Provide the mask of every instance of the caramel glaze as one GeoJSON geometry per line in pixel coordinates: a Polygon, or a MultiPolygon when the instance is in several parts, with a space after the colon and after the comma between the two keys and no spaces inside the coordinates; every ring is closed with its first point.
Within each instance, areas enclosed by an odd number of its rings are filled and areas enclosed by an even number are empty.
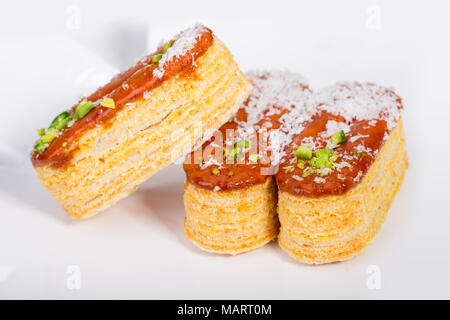
{"type": "Polygon", "coordinates": [[[316,174],[312,174],[308,176],[302,177],[303,170],[297,166],[297,160],[294,154],[296,145],[301,145],[302,139],[306,137],[313,137],[318,149],[326,148],[328,138],[322,138],[319,134],[326,130],[326,125],[328,120],[333,120],[339,122],[345,122],[344,118],[322,111],[312,117],[310,121],[306,123],[303,131],[293,139],[292,143],[285,148],[286,156],[280,164],[280,169],[275,176],[279,189],[295,195],[300,195],[310,197],[317,197],[329,195],[342,195],[361,181],[362,177],[366,174],[385,141],[384,137],[389,133],[386,121],[374,119],[369,126],[370,120],[355,120],[350,123],[350,132],[346,133],[347,141],[341,144],[333,150],[339,152],[339,157],[336,162],[338,164],[344,161],[349,164],[339,170],[335,168],[328,174],[321,177],[316,174]],[[366,148],[370,148],[371,151],[365,152],[361,155],[355,155],[358,145],[362,145],[366,148]],[[317,177],[323,178],[324,182],[318,183],[313,180],[317,177]],[[293,165],[294,171],[284,169],[289,165],[293,165]],[[351,137],[359,136],[363,136],[352,142],[351,137]],[[304,180],[298,181],[292,176],[300,177],[304,180]]]}
{"type": "MultiPolygon", "coordinates": [[[[333,150],[339,152],[338,164],[344,161],[349,164],[338,169],[334,168],[332,172],[321,177],[316,173],[302,178],[303,170],[297,167],[297,160],[294,154],[294,147],[301,144],[303,138],[312,137],[317,145],[316,150],[326,148],[329,138],[320,136],[326,129],[327,120],[333,120],[339,122],[345,122],[343,117],[323,111],[312,116],[311,120],[304,124],[304,130],[293,139],[292,143],[286,146],[285,151],[286,156],[282,159],[275,177],[279,188],[292,194],[310,197],[319,197],[329,195],[342,195],[357,184],[368,171],[384,143],[386,137],[389,132],[386,121],[377,119],[369,120],[354,120],[350,125],[350,130],[346,135],[348,139],[333,150]],[[355,157],[355,153],[359,145],[363,145],[365,150],[371,150],[355,157]],[[320,184],[313,180],[317,177],[323,178],[325,182],[320,184]],[[292,166],[295,170],[288,172],[284,169],[288,166],[292,166]],[[295,180],[293,176],[302,177],[301,181],[295,180]],[[362,136],[353,141],[351,137],[362,136]]],[[[212,190],[219,186],[221,191],[232,190],[248,187],[264,182],[271,174],[261,174],[261,168],[270,168],[270,164],[253,163],[248,162],[249,151],[245,155],[245,164],[230,164],[224,163],[219,175],[215,175],[212,171],[218,165],[212,165],[205,168],[195,163],[195,151],[186,158],[184,169],[188,180],[198,186],[203,188],[212,190]],[[231,170],[234,175],[227,175],[231,170]]],[[[280,114],[264,118],[259,123],[269,121],[273,123],[272,129],[280,128],[279,117],[289,110],[283,110],[280,114]]],[[[224,137],[227,129],[236,129],[238,125],[234,121],[225,124],[219,129],[224,137]]],[[[235,118],[240,121],[246,121],[246,114],[245,109],[241,107],[235,118]]],[[[214,136],[202,146],[202,153],[214,140],[214,136]]],[[[215,152],[222,152],[222,148],[216,148],[211,154],[215,152]]],[[[269,158],[270,151],[266,150],[269,158]]]]}
{"type": "MultiPolygon", "coordinates": [[[[203,144],[201,150],[203,155],[210,154],[214,157],[218,154],[219,163],[223,163],[219,169],[221,174],[215,175],[212,171],[218,165],[211,165],[203,168],[196,159],[196,150],[188,155],[183,166],[188,180],[198,186],[203,188],[212,190],[219,186],[221,191],[240,189],[264,182],[268,178],[273,175],[273,169],[270,164],[270,157],[271,153],[266,143],[260,141],[267,141],[267,134],[257,132],[246,139],[250,142],[250,152],[245,152],[232,163],[224,157],[220,158],[223,153],[222,147],[227,139],[226,130],[236,130],[239,126],[237,122],[243,121],[247,122],[247,114],[243,106],[238,111],[233,120],[226,123],[219,130],[225,142],[215,141],[219,148],[211,145],[215,140],[214,136],[209,140],[203,144]],[[249,161],[249,155],[259,153],[262,155],[256,164],[249,161]],[[210,153],[207,148],[210,148],[210,153]]],[[[282,108],[274,107],[280,110],[280,113],[267,116],[262,114],[262,118],[256,125],[261,125],[266,122],[271,122],[272,126],[267,131],[279,129],[281,124],[278,120],[285,113],[290,111],[282,108]]]]}
{"type": "MultiPolygon", "coordinates": [[[[70,152],[63,145],[66,141],[68,146],[77,140],[85,131],[90,129],[99,124],[107,124],[108,120],[112,119],[119,110],[125,106],[125,104],[139,98],[140,95],[161,85],[164,81],[169,79],[177,74],[186,70],[193,71],[192,64],[196,59],[204,54],[214,41],[212,31],[206,28],[205,31],[200,34],[195,44],[182,55],[174,57],[172,60],[166,62],[163,67],[164,75],[160,78],[153,75],[154,69],[158,67],[158,63],[151,63],[153,56],[162,53],[162,48],[140,60],[136,65],[116,76],[107,84],[97,90],[89,96],[80,100],[85,100],[94,102],[105,97],[111,97],[115,102],[117,108],[113,109],[98,105],[83,118],[75,122],[72,126],[65,129],[60,136],[56,138],[42,154],[33,151],[31,155],[31,160],[34,166],[39,166],[50,165],[54,167],[62,167],[69,163],[75,148],[70,152]]],[[[68,111],[73,116],[76,105],[68,111]]]]}

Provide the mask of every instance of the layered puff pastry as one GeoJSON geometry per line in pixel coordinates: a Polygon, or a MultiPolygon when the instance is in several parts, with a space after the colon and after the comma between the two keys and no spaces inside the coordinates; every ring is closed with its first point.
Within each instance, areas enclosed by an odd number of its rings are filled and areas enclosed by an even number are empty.
{"type": "Polygon", "coordinates": [[[281,225],[278,240],[281,247],[296,260],[310,264],[320,264],[349,259],[359,253],[369,242],[377,232],[401,184],[408,165],[403,128],[400,112],[403,108],[401,100],[393,91],[371,83],[339,83],[317,92],[311,102],[317,110],[314,116],[303,125],[303,129],[286,148],[285,157],[282,161],[276,179],[279,188],[278,199],[278,213],[281,225]]]}
{"type": "Polygon", "coordinates": [[[188,157],[184,166],[187,176],[184,199],[186,208],[185,231],[186,237],[202,249],[218,253],[235,254],[259,247],[274,238],[280,222],[278,241],[281,247],[296,260],[311,264],[320,264],[348,259],[360,252],[377,232],[402,181],[408,165],[401,115],[402,105],[400,97],[392,90],[370,83],[347,82],[334,85],[313,93],[300,76],[286,72],[259,72],[248,74],[253,84],[251,96],[233,119],[223,126],[216,135],[188,157]]]}
{"type": "Polygon", "coordinates": [[[186,154],[210,138],[211,134],[232,116],[247,98],[250,90],[250,82],[241,72],[227,48],[209,29],[200,24],[183,31],[160,47],[157,51],[142,59],[134,66],[115,77],[106,85],[56,117],[49,128],[37,130],[41,136],[30,157],[42,183],[62,205],[71,218],[80,219],[90,217],[107,208],[131,193],[142,183],[160,170],[186,154]]]}
{"type": "Polygon", "coordinates": [[[276,238],[279,231],[279,224],[276,211],[277,199],[277,190],[273,176],[277,169],[278,163],[281,158],[283,141],[290,141],[290,136],[296,133],[295,123],[306,121],[309,111],[307,103],[311,93],[306,81],[302,76],[293,73],[274,71],[248,73],[252,83],[252,91],[248,99],[233,118],[225,124],[199,149],[187,156],[184,166],[186,177],[184,201],[186,212],[184,228],[186,237],[197,246],[206,251],[224,254],[236,254],[257,248],[276,238]]]}

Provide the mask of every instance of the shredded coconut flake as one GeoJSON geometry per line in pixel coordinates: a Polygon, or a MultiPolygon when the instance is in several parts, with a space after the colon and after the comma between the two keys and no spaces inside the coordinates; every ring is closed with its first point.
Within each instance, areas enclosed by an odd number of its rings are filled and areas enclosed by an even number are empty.
{"type": "Polygon", "coordinates": [[[357,134],[359,135],[352,136],[349,140],[349,142],[353,142],[361,138],[369,137],[369,135],[365,135],[357,134]]]}
{"type": "Polygon", "coordinates": [[[360,144],[356,146],[355,145],[355,149],[359,152],[363,152],[370,155],[372,151],[372,149],[364,146],[365,145],[360,144]]]}
{"type": "Polygon", "coordinates": [[[349,163],[345,161],[340,161],[342,162],[338,162],[334,163],[334,166],[339,172],[342,168],[347,167],[351,168],[351,167],[350,163],[349,163]]]}
{"type": "Polygon", "coordinates": [[[353,180],[356,182],[359,182],[363,174],[362,170],[361,172],[360,170],[357,175],[353,180]]]}
{"type": "Polygon", "coordinates": [[[323,178],[319,177],[315,177],[313,181],[316,183],[324,183],[327,181],[323,178]]]}
{"type": "Polygon", "coordinates": [[[332,136],[334,134],[342,130],[345,132],[343,133],[347,133],[350,131],[350,127],[347,123],[343,122],[339,122],[332,120],[328,120],[326,126],[327,131],[325,131],[322,135],[323,137],[328,138],[332,136]]]}
{"type": "Polygon", "coordinates": [[[362,120],[381,119],[386,121],[388,129],[391,130],[395,125],[399,117],[402,106],[401,99],[395,94],[393,90],[371,83],[347,82],[340,82],[336,84],[325,88],[317,92],[313,96],[313,103],[319,110],[323,110],[335,114],[343,116],[348,123],[353,120],[362,120]]]}
{"type": "MultiPolygon", "coordinates": [[[[158,67],[154,69],[153,74],[156,77],[161,78],[164,74],[164,67],[165,63],[171,61],[176,58],[183,55],[190,49],[194,46],[197,41],[197,38],[207,29],[201,24],[197,23],[195,26],[182,31],[176,36],[175,35],[175,40],[172,45],[162,57],[158,64],[158,67]]],[[[194,57],[192,57],[194,66],[195,64],[194,57]]]]}
{"type": "MultiPolygon", "coordinates": [[[[311,96],[311,92],[308,87],[307,80],[301,75],[287,71],[253,71],[246,74],[252,81],[253,89],[245,109],[247,116],[247,122],[238,122],[239,126],[237,130],[238,139],[246,135],[251,131],[262,129],[257,123],[265,116],[280,114],[282,109],[291,109],[279,118],[281,125],[281,130],[271,130],[269,133],[269,147],[272,153],[271,159],[273,165],[278,164],[281,159],[285,156],[284,151],[285,146],[290,142],[294,135],[298,134],[303,128],[302,124],[309,119],[312,109],[312,105],[308,103],[311,96]]],[[[263,127],[267,126],[263,122],[263,127]]]]}

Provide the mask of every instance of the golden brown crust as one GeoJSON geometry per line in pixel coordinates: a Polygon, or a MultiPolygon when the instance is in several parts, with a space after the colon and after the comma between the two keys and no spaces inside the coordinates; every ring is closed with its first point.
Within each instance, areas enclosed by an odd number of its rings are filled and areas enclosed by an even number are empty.
{"type": "Polygon", "coordinates": [[[366,175],[358,185],[343,195],[314,198],[294,195],[284,191],[279,191],[278,213],[281,223],[279,241],[280,246],[293,258],[304,263],[319,264],[345,260],[350,258],[359,253],[369,242],[378,230],[389,208],[391,203],[401,184],[408,164],[402,121],[400,119],[395,129],[393,129],[375,161],[366,175]]]}
{"type": "Polygon", "coordinates": [[[185,234],[187,238],[200,248],[210,252],[233,255],[257,248],[276,238],[279,224],[276,212],[277,192],[274,180],[271,176],[263,183],[244,189],[217,192],[202,188],[186,180],[184,200],[186,213],[185,224],[185,234]]]}
{"type": "Polygon", "coordinates": [[[97,126],[83,133],[73,151],[73,157],[68,167],[56,168],[49,165],[35,168],[42,183],[64,207],[71,217],[77,219],[89,217],[110,206],[133,191],[143,182],[209,138],[212,132],[222,125],[237,109],[247,97],[250,84],[237,66],[228,50],[216,37],[214,43],[196,62],[197,66],[192,77],[185,77],[179,74],[164,82],[158,87],[151,91],[151,100],[140,99],[134,100],[135,105],[119,110],[108,126],[97,126]]]}

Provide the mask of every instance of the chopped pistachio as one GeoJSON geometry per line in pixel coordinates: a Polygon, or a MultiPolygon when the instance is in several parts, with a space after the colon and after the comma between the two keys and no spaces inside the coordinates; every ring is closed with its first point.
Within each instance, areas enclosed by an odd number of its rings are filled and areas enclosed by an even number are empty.
{"type": "Polygon", "coordinates": [[[339,155],[339,153],[335,151],[333,153],[329,158],[329,159],[332,163],[336,161],[338,159],[339,155]]]}
{"type": "Polygon", "coordinates": [[[162,54],[158,54],[154,56],[153,55],[152,62],[154,63],[159,62],[157,61],[161,60],[162,56],[162,54]]]}
{"type": "Polygon", "coordinates": [[[44,143],[49,143],[54,140],[57,136],[59,132],[56,128],[49,128],[46,132],[44,136],[42,136],[41,141],[44,143]]]}
{"type": "Polygon", "coordinates": [[[305,168],[305,164],[303,160],[299,159],[297,163],[297,167],[301,169],[304,169],[305,168]]]}
{"type": "Polygon", "coordinates": [[[220,174],[220,170],[216,167],[214,168],[213,168],[211,172],[215,175],[219,175],[220,174]]]}
{"type": "Polygon", "coordinates": [[[169,40],[169,42],[166,42],[163,47],[163,53],[166,53],[169,48],[170,48],[172,44],[169,40]]]}
{"type": "Polygon", "coordinates": [[[238,151],[236,147],[231,148],[227,147],[223,147],[223,150],[226,158],[231,160],[232,159],[236,159],[238,151]]]}
{"type": "Polygon", "coordinates": [[[249,156],[249,161],[253,162],[254,163],[258,162],[259,158],[259,155],[257,154],[252,154],[250,155],[249,156]]]}
{"type": "Polygon", "coordinates": [[[64,147],[65,147],[69,144],[66,142],[65,142],[61,145],[64,147]]]}
{"type": "Polygon", "coordinates": [[[61,130],[67,127],[69,123],[73,118],[74,117],[70,116],[66,118],[62,120],[61,120],[55,128],[59,130],[61,130]]]}
{"type": "Polygon", "coordinates": [[[105,97],[100,104],[101,106],[113,109],[115,109],[116,105],[115,107],[115,102],[112,98],[106,97],[105,97]]]}
{"type": "Polygon", "coordinates": [[[323,168],[327,167],[330,168],[332,167],[332,163],[326,158],[327,159],[323,158],[315,157],[310,160],[309,161],[310,166],[316,168],[323,168]]]}
{"type": "Polygon", "coordinates": [[[362,156],[364,153],[360,151],[357,151],[353,153],[355,154],[353,155],[358,156],[362,156]]]}
{"type": "Polygon", "coordinates": [[[83,118],[94,106],[94,104],[90,101],[83,101],[76,107],[75,111],[74,120],[77,120],[83,118]]]}
{"type": "Polygon", "coordinates": [[[317,158],[322,159],[327,159],[331,156],[332,152],[332,150],[330,149],[319,149],[321,150],[317,150],[315,154],[317,158]]]}
{"type": "Polygon", "coordinates": [[[39,153],[43,153],[45,151],[47,144],[41,141],[39,142],[34,146],[34,150],[35,150],[39,153]]]}
{"type": "Polygon", "coordinates": [[[347,139],[344,131],[342,130],[340,130],[340,131],[336,133],[331,136],[331,143],[335,145],[337,145],[346,141],[347,139]]]}
{"type": "Polygon", "coordinates": [[[331,168],[332,166],[332,162],[333,162],[330,158],[332,157],[337,159],[336,155],[333,156],[333,151],[330,149],[321,149],[316,151],[315,156],[315,157],[310,160],[309,163],[311,167],[318,168],[331,168]]]}
{"type": "Polygon", "coordinates": [[[68,123],[71,119],[68,112],[66,111],[64,111],[54,118],[49,128],[54,128],[58,130],[60,130],[66,127],[68,123]]]}
{"type": "Polygon", "coordinates": [[[297,158],[310,159],[311,159],[312,155],[312,150],[308,147],[304,145],[302,145],[295,151],[295,155],[297,158]]]}
{"type": "Polygon", "coordinates": [[[39,129],[37,129],[37,132],[39,136],[43,136],[45,133],[45,129],[43,128],[39,129]]]}
{"type": "Polygon", "coordinates": [[[228,176],[233,176],[234,174],[234,172],[233,171],[229,171],[228,174],[228,176]]]}
{"type": "Polygon", "coordinates": [[[241,148],[239,149],[248,148],[250,147],[250,142],[247,140],[241,140],[236,143],[236,147],[241,148]]]}

